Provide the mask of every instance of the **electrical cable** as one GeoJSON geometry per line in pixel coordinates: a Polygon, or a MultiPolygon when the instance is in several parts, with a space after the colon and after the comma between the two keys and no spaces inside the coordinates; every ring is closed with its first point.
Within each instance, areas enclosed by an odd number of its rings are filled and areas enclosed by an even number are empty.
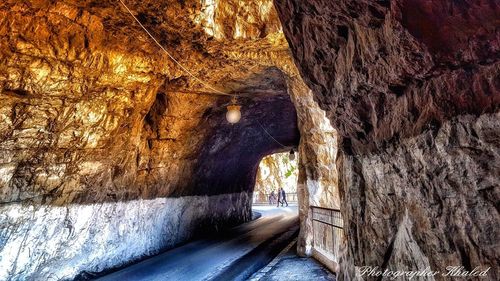
{"type": "Polygon", "coordinates": [[[129,8],[122,0],[118,0],[125,8],[128,12],[140,26],[149,36],[167,55],[172,61],[173,61],[184,71],[197,81],[205,86],[210,89],[216,92],[217,94],[229,96],[235,96],[235,94],[230,94],[219,90],[215,88],[208,83],[204,81],[197,77],[185,67],[170,54],[149,31],[138,19],[132,12],[129,8]]]}
{"type": "Polygon", "coordinates": [[[284,148],[288,148],[287,147],[275,139],[262,125],[259,120],[256,120],[265,133],[272,139],[277,143],[284,148]]]}
{"type": "MultiPolygon", "coordinates": [[[[219,94],[229,96],[236,96],[236,95],[223,92],[215,88],[206,82],[197,77],[185,67],[170,54],[163,45],[162,46],[159,42],[140,21],[132,12],[126,4],[122,0],[118,0],[125,8],[127,11],[134,19],[140,26],[149,36],[160,48],[169,58],[173,61],[184,71],[188,74],[194,79],[199,82],[203,85],[219,94]]],[[[261,123],[257,120],[260,126],[267,135],[278,144],[284,148],[288,148],[278,141],[263,127],[261,123]]]]}

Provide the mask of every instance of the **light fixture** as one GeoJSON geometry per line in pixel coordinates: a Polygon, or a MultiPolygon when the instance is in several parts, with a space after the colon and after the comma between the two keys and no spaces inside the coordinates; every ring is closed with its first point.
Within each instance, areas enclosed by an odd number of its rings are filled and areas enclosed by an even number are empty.
{"type": "Polygon", "coordinates": [[[236,97],[233,97],[231,101],[231,105],[228,105],[227,108],[226,118],[227,120],[230,124],[234,124],[239,122],[241,118],[241,112],[240,110],[241,106],[237,105],[236,97]]]}
{"type": "Polygon", "coordinates": [[[293,149],[292,148],[289,155],[289,159],[292,161],[295,160],[295,153],[293,149]]]}

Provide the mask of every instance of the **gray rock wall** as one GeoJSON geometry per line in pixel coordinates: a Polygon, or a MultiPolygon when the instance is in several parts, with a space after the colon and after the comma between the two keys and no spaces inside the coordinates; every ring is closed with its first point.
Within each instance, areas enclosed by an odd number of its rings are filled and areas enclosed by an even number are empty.
{"type": "MultiPolygon", "coordinates": [[[[498,280],[498,240],[500,233],[498,226],[498,180],[500,176],[500,156],[499,152],[500,126],[498,114],[487,114],[478,118],[470,115],[458,117],[446,123],[439,129],[427,131],[420,135],[390,146],[376,154],[360,156],[343,155],[342,160],[340,185],[345,219],[349,224],[347,235],[349,243],[349,255],[342,265],[347,268],[353,266],[377,266],[394,270],[422,270],[428,267],[445,273],[448,266],[463,266],[470,269],[479,266],[484,269],[491,267],[487,280],[498,280]]],[[[449,280],[437,274],[435,280],[449,280]]],[[[353,273],[354,267],[350,271],[343,271],[348,275],[353,273]]]]}
{"type": "Polygon", "coordinates": [[[500,76],[498,16],[500,12],[498,1],[434,1],[412,0],[373,1],[361,0],[322,1],[274,0],[275,4],[296,63],[305,82],[339,134],[340,157],[338,161],[342,210],[348,233],[348,254],[342,266],[343,280],[355,279],[355,266],[378,266],[383,269],[419,269],[428,265],[434,270],[445,270],[446,266],[458,265],[469,271],[478,266],[485,268],[492,266],[487,279],[498,280],[498,250],[500,217],[498,213],[499,191],[499,134],[500,76]]]}
{"type": "Polygon", "coordinates": [[[60,280],[73,279],[77,274],[97,272],[120,266],[167,249],[184,242],[203,231],[213,231],[233,221],[245,221],[251,218],[250,202],[248,192],[210,196],[190,196],[175,198],[142,199],[120,202],[110,202],[90,204],[71,204],[64,206],[38,205],[28,205],[17,202],[0,206],[0,280],[60,280]]]}

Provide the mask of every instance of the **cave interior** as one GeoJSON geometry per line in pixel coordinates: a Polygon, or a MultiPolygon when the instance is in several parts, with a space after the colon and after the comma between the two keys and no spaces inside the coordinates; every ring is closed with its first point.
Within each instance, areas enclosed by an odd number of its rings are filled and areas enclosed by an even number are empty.
{"type": "Polygon", "coordinates": [[[294,149],[299,155],[297,188],[300,229],[296,250],[300,255],[311,256],[312,206],[341,209],[346,240],[339,262],[338,280],[356,280],[359,266],[371,265],[394,270],[421,270],[427,267],[442,269],[454,264],[469,270],[489,267],[488,280],[499,280],[500,217],[498,212],[500,167],[500,3],[495,0],[434,1],[416,0],[341,0],[337,1],[261,0],[122,0],[85,1],[81,0],[4,0],[0,6],[0,280],[67,280],[86,272],[100,272],[181,245],[199,235],[252,220],[252,197],[259,163],[265,156],[294,149]],[[241,120],[234,125],[226,122],[226,109],[233,95],[241,107],[241,120]],[[151,36],[135,21],[134,17],[150,32],[151,36]]]}

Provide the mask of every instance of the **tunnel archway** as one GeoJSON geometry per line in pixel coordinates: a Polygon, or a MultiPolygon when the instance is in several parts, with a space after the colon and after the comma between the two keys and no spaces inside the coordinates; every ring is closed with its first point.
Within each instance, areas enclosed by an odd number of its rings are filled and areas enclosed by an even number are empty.
{"type": "Polygon", "coordinates": [[[278,152],[266,156],[260,161],[256,177],[256,182],[253,191],[253,205],[258,204],[270,205],[273,206],[278,204],[279,188],[283,188],[286,194],[285,194],[287,203],[297,204],[298,165],[299,157],[297,152],[294,152],[293,160],[290,157],[290,151],[278,152]]]}
{"type": "Polygon", "coordinates": [[[251,218],[251,200],[259,162],[265,156],[276,152],[290,149],[298,146],[300,138],[295,107],[287,93],[284,77],[281,73],[278,81],[273,82],[284,87],[273,93],[259,96],[258,91],[256,96],[243,97],[239,99],[242,110],[242,119],[236,124],[232,125],[227,123],[225,119],[225,110],[222,106],[210,112],[207,116],[206,122],[211,122],[218,125],[213,128],[212,134],[208,137],[199,153],[200,157],[193,174],[195,179],[192,186],[192,195],[209,195],[243,193],[245,197],[244,201],[236,202],[244,213],[234,223],[240,223],[251,218]],[[275,140],[270,138],[267,133],[272,134],[275,140]],[[263,126],[267,132],[263,131],[263,126]]]}
{"type": "Polygon", "coordinates": [[[296,113],[287,91],[285,70],[293,65],[272,4],[263,10],[252,2],[246,4],[259,20],[242,28],[219,28],[229,22],[233,27],[244,19],[238,4],[208,15],[203,3],[179,1],[126,1],[130,8],[166,49],[199,78],[224,91],[238,92],[244,119],[231,127],[224,118],[228,97],[219,96],[186,73],[160,51],[117,1],[102,1],[97,4],[78,1],[3,1],[0,10],[6,20],[0,23],[2,59],[0,90],[0,174],[2,222],[12,227],[4,229],[8,238],[0,252],[8,254],[8,270],[0,272],[0,279],[33,278],[45,279],[52,275],[70,279],[82,271],[98,271],[149,256],[189,240],[201,228],[227,225],[250,219],[251,193],[259,160],[265,155],[283,149],[262,133],[257,121],[285,146],[296,147],[299,142],[296,113]],[[54,245],[73,248],[73,253],[66,256],[58,255],[54,247],[36,242],[48,231],[54,245]],[[104,253],[100,252],[99,244],[110,248],[104,253]],[[25,236],[34,237],[24,243],[25,236]]]}
{"type": "Polygon", "coordinates": [[[206,140],[206,144],[200,154],[200,162],[196,170],[196,174],[199,178],[195,185],[196,190],[215,194],[222,192],[252,192],[259,161],[265,156],[279,151],[288,150],[298,146],[300,139],[295,108],[286,92],[286,87],[280,95],[264,97],[253,97],[246,99],[240,99],[242,107],[242,119],[238,124],[232,125],[226,123],[224,115],[225,109],[220,109],[210,114],[211,122],[220,122],[218,127],[214,129],[213,134],[206,140]],[[282,147],[263,132],[261,125],[278,141],[286,147],[282,147]]]}

